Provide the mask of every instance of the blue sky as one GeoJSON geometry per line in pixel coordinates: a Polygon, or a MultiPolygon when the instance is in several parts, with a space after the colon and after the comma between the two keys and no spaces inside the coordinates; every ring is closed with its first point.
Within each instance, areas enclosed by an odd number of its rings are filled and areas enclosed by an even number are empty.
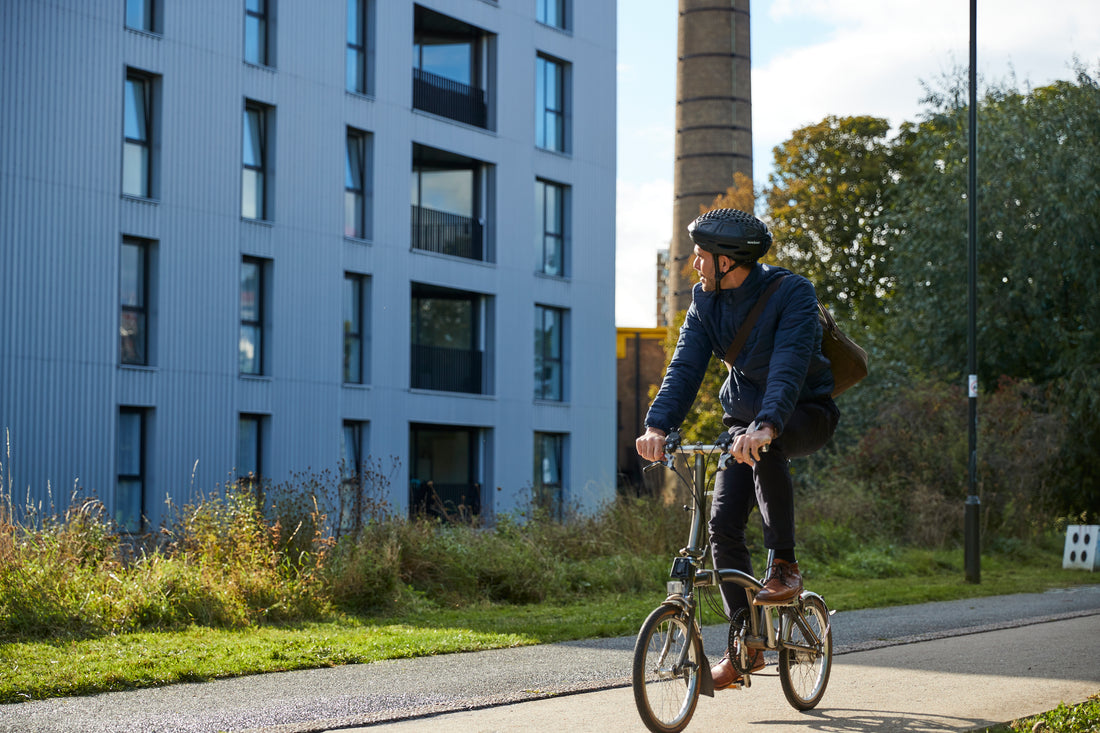
{"type": "MultiPolygon", "coordinates": [[[[894,126],[919,117],[922,82],[934,85],[939,77],[969,62],[969,3],[964,0],[752,0],[751,17],[754,177],[758,187],[767,181],[773,147],[788,139],[794,130],[830,115],[873,115],[889,119],[894,126]]],[[[626,327],[655,326],[655,258],[657,249],[670,242],[674,138],[677,0],[618,0],[618,163],[616,325],[626,327]]],[[[1100,0],[1056,0],[1044,4],[1028,0],[978,0],[978,80],[1005,81],[1014,75],[1021,87],[1044,85],[1055,79],[1072,79],[1071,61],[1075,56],[1095,70],[1100,64],[1100,0]]]]}

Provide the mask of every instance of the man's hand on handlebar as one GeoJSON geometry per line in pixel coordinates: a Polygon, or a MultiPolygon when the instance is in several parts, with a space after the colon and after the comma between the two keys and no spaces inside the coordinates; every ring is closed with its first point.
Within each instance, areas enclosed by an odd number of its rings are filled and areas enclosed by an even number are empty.
{"type": "Polygon", "coordinates": [[[766,423],[762,423],[759,427],[753,422],[745,432],[735,437],[729,449],[730,455],[739,463],[746,463],[752,467],[760,459],[762,454],[767,452],[772,441],[777,436],[774,427],[766,423]]]}
{"type": "Polygon", "coordinates": [[[664,431],[651,427],[647,427],[645,434],[636,438],[636,448],[639,455],[646,460],[655,462],[664,461],[665,455],[666,435],[664,431]]]}

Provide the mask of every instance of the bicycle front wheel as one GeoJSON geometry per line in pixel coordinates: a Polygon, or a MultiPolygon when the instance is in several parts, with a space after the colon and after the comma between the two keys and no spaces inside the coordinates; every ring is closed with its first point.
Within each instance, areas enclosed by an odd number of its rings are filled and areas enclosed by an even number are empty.
{"type": "Polygon", "coordinates": [[[702,643],[681,608],[667,603],[659,607],[651,613],[642,626],[635,645],[633,667],[633,691],[639,713],[646,726],[655,733],[675,733],[684,729],[693,715],[700,693],[700,665],[703,658],[702,643]]]}
{"type": "Polygon", "coordinates": [[[832,651],[832,638],[827,609],[822,599],[810,596],[787,612],[792,615],[787,619],[789,627],[779,654],[779,672],[782,688],[789,703],[798,710],[808,710],[816,706],[824,695],[831,669],[832,651]]]}

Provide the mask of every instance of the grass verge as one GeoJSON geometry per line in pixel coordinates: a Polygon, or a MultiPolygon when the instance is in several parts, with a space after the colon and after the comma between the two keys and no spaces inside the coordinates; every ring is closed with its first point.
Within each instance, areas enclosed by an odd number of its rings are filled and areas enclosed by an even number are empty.
{"type": "MultiPolygon", "coordinates": [[[[406,610],[373,617],[340,616],[331,621],[266,626],[237,630],[193,626],[182,630],[14,642],[0,645],[0,703],[201,681],[250,674],[323,667],[438,654],[634,634],[647,613],[664,598],[657,583],[653,592],[597,595],[568,602],[521,605],[487,603],[450,609],[435,609],[423,604],[410,604],[406,610]]],[[[1090,572],[1061,570],[1053,560],[1028,563],[983,557],[982,584],[965,583],[958,559],[936,553],[906,550],[907,575],[878,578],[845,578],[829,572],[808,573],[807,586],[823,594],[832,607],[845,610],[1045,590],[1097,582],[1090,572]]],[[[716,623],[719,618],[710,611],[703,616],[703,623],[716,623]]]]}

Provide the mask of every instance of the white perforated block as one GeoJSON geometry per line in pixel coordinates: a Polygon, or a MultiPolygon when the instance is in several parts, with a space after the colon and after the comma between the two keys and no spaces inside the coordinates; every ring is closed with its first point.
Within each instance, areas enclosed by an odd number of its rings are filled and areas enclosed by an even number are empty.
{"type": "Polygon", "coordinates": [[[1063,569],[1083,569],[1091,571],[1100,568],[1100,552],[1098,552],[1098,535],[1100,535],[1100,525],[1068,525],[1063,560],[1063,569]]]}

